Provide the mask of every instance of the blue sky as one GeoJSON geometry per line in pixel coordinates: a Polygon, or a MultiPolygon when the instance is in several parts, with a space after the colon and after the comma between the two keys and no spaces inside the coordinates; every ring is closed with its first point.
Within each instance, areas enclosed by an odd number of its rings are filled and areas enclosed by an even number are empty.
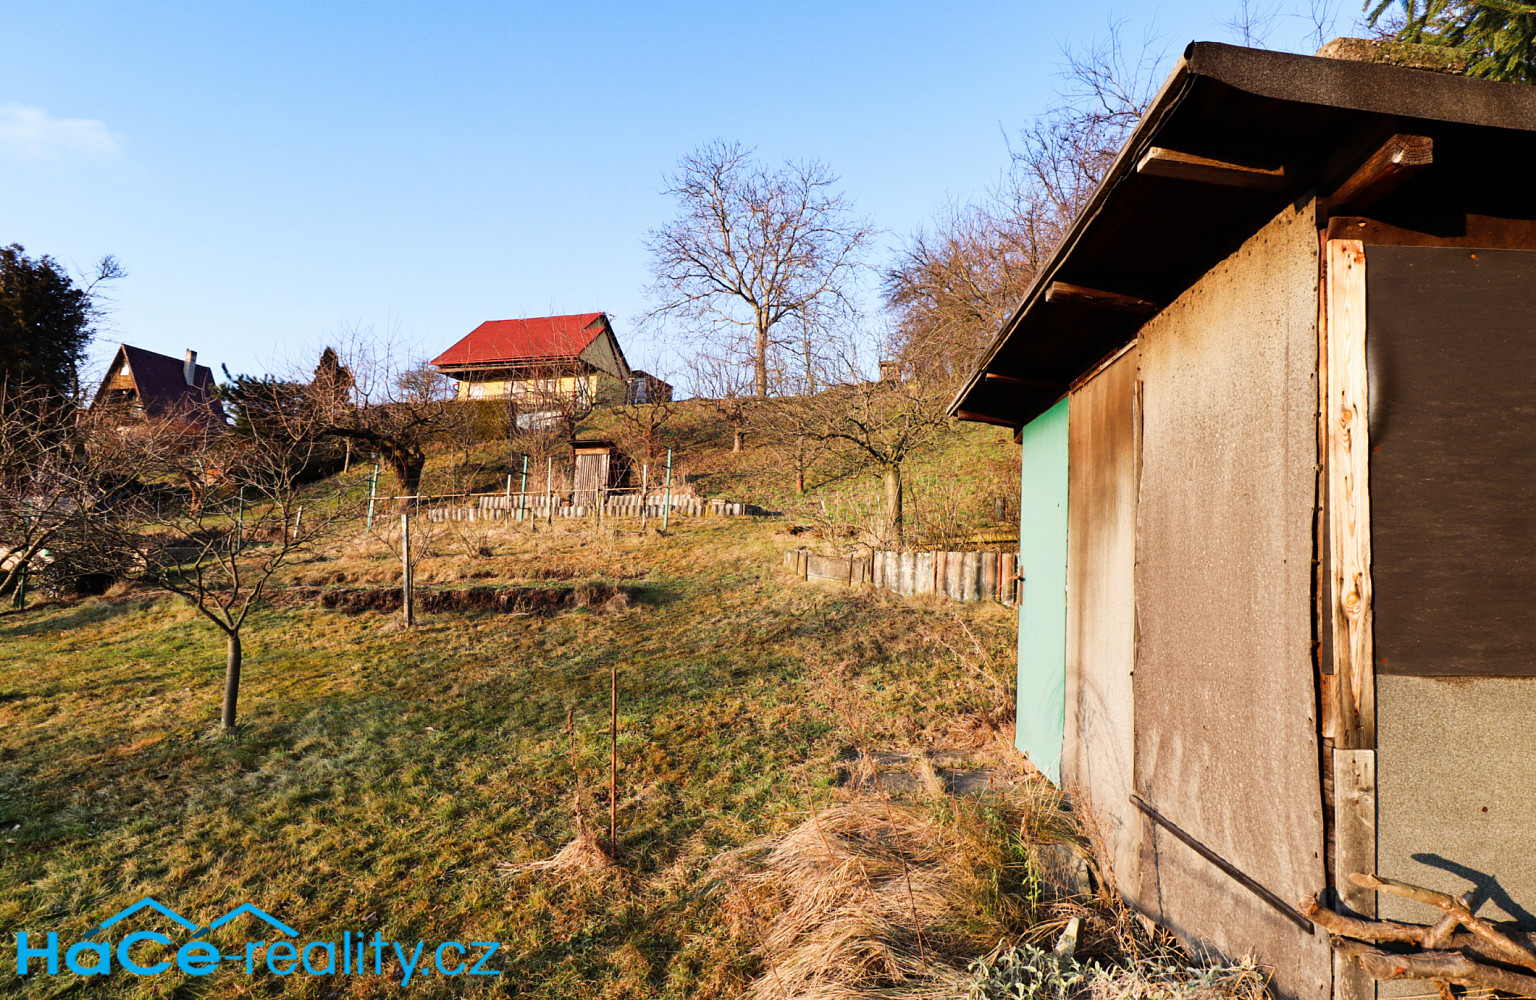
{"type": "MultiPolygon", "coordinates": [[[[678,3],[642,5],[483,3],[27,3],[0,6],[0,238],[84,269],[105,253],[118,255],[130,275],[115,286],[97,357],[121,340],[174,355],[194,346],[202,361],[249,373],[285,367],[355,324],[390,331],[434,354],[487,318],[608,310],[633,364],[644,363],[655,348],[633,337],[633,318],[646,308],[644,233],[668,220],[673,206],[660,192],[679,155],[717,136],[755,145],[766,159],[815,158],[831,163],[860,210],[897,240],[947,201],[980,193],[1007,162],[1004,138],[1052,101],[1063,47],[1102,36],[1112,16],[1135,47],[1150,29],[1171,59],[1192,38],[1231,41],[1238,0],[1220,3],[678,3]]],[[[1311,24],[1275,5],[1269,46],[1304,50],[1311,24]]],[[[1339,34],[1358,13],[1344,0],[1339,34]]]]}

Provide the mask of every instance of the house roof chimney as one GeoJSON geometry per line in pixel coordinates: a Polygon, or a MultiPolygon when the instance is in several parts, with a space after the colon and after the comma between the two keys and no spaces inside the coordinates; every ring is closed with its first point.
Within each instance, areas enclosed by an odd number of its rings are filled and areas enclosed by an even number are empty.
{"type": "Polygon", "coordinates": [[[193,386],[196,372],[196,361],[197,351],[188,348],[185,355],[184,370],[184,379],[187,386],[193,386]]]}

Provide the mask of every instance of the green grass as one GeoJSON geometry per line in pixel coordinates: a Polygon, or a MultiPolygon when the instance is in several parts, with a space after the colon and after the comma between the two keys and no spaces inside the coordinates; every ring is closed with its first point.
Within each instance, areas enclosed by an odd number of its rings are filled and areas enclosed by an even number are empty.
{"type": "MultiPolygon", "coordinates": [[[[861,736],[882,747],[926,745],[962,712],[995,707],[996,694],[946,648],[970,649],[957,617],[979,636],[995,673],[1005,674],[1013,632],[1009,608],[919,601],[805,585],[781,574],[779,521],[678,520],[670,537],[596,534],[587,530],[493,534],[491,556],[468,557],[446,536],[417,579],[485,584],[533,579],[551,565],[565,577],[618,580],[640,587],[638,600],[622,611],[575,610],[544,618],[485,614],[430,616],[409,632],[377,613],[351,616],[284,602],[257,614],[248,626],[239,733],[217,734],[223,638],[180,603],[142,598],[50,605],[0,619],[0,995],[374,997],[398,993],[398,976],[279,976],[223,970],[201,979],[173,970],[153,978],[15,977],[15,931],[79,940],[96,921],[148,895],[202,921],[248,900],[295,926],[303,939],[331,939],[357,929],[402,941],[500,941],[496,978],[416,979],[411,996],[475,994],[571,997],[734,996],[761,968],[718,914],[706,867],[717,853],[790,828],[836,797],[833,763],[861,736]],[[573,836],[572,796],[579,782],[605,828],[609,669],[620,675],[620,854],[631,875],[621,882],[498,876],[497,864],[549,857],[573,836]],[[575,746],[566,737],[567,712],[575,713],[575,746]]],[[[294,583],[392,583],[394,570],[381,546],[353,544],[288,572],[294,583]]],[[[140,915],[132,926],[166,930],[165,921],[140,915]]]]}

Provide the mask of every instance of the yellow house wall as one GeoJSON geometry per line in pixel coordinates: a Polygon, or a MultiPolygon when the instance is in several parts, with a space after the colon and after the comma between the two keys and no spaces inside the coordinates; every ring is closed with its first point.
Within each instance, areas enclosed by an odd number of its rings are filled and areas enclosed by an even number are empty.
{"type": "MultiPolygon", "coordinates": [[[[459,381],[456,387],[456,397],[460,399],[481,398],[491,398],[528,395],[534,396],[549,393],[548,380],[531,379],[527,380],[507,380],[475,382],[459,381]]],[[[599,403],[623,402],[623,383],[616,379],[601,372],[586,376],[564,377],[558,379],[554,391],[562,396],[576,393],[583,384],[587,393],[599,403]]]]}

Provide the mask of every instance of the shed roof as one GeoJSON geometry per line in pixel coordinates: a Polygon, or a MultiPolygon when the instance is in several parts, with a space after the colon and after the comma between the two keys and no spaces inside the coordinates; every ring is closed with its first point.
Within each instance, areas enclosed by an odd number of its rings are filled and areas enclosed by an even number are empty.
{"type": "Polygon", "coordinates": [[[489,321],[483,323],[431,361],[434,366],[444,367],[506,363],[510,364],[575,358],[593,342],[608,325],[605,313],[594,313],[489,321]]]}
{"type": "MultiPolygon", "coordinates": [[[[1047,301],[1046,290],[1058,282],[1144,300],[1155,307],[1169,303],[1290,202],[1314,189],[1326,194],[1393,132],[1435,137],[1435,164],[1392,196],[1407,199],[1450,176],[1467,179],[1475,145],[1487,175],[1511,177],[1485,159],[1490,148],[1531,151],[1536,123],[1536,87],[1493,82],[1394,66],[1192,42],[1060,245],[1046,262],[1015,314],[1002,328],[950,405],[952,414],[1021,426],[1054,404],[1078,378],[1134,337],[1146,315],[1069,301],[1047,301]],[[1220,185],[1138,171],[1138,165],[1154,147],[1230,162],[1283,170],[1270,189],[1220,185]]],[[[1493,183],[1466,193],[1471,202],[1509,193],[1514,185],[1493,183]]],[[[1536,218],[1536,196],[1516,193],[1529,202],[1536,218]]]]}

